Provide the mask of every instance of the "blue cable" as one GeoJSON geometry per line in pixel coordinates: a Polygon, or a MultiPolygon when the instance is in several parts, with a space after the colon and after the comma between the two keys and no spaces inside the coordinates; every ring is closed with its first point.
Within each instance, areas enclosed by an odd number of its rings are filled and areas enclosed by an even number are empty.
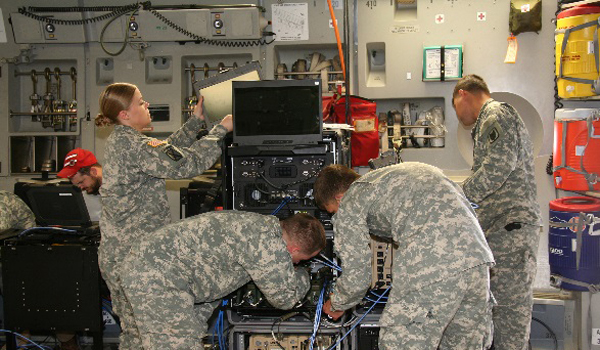
{"type": "Polygon", "coordinates": [[[371,302],[381,304],[386,304],[386,302],[384,301],[379,301],[371,299],[370,298],[365,296],[363,299],[368,301],[371,302]]]}
{"type": "Polygon", "coordinates": [[[286,199],[284,197],[284,199],[274,210],[271,214],[271,215],[275,215],[276,214],[280,211],[284,204],[286,199]]]}
{"type": "MultiPolygon", "coordinates": [[[[27,345],[18,346],[17,349],[31,349],[35,347],[38,347],[38,345],[30,344],[25,344],[27,345]]],[[[48,346],[42,345],[42,349],[49,350],[53,350],[54,348],[48,346]]]]}
{"type": "Polygon", "coordinates": [[[278,213],[285,204],[286,200],[287,197],[282,200],[282,201],[272,213],[271,215],[274,215],[278,213]]]}
{"type": "Polygon", "coordinates": [[[217,322],[215,326],[216,333],[217,333],[219,348],[222,348],[223,344],[221,329],[222,311],[219,311],[219,316],[218,314],[217,322]]]}
{"type": "Polygon", "coordinates": [[[381,298],[386,299],[389,297],[385,297],[376,293],[372,290],[368,291],[375,296],[378,297],[383,297],[381,298]]]}
{"type": "MultiPolygon", "coordinates": [[[[222,343],[222,338],[220,330],[220,323],[222,319],[223,310],[219,310],[219,311],[215,325],[213,329],[213,336],[211,340],[211,342],[214,349],[215,342],[215,338],[219,339],[218,340],[219,346],[221,349],[222,343]]],[[[223,304],[226,301],[222,301],[223,304]]]]}
{"type": "Polygon", "coordinates": [[[274,215],[278,213],[292,198],[293,197],[287,196],[286,196],[278,206],[271,214],[272,215],[274,215]]]}
{"type": "Polygon", "coordinates": [[[342,270],[339,266],[335,265],[333,265],[324,261],[317,259],[315,259],[313,258],[314,261],[321,263],[331,268],[341,272],[342,270]]]}
{"type": "MultiPolygon", "coordinates": [[[[328,350],[332,350],[336,348],[346,336],[352,332],[356,327],[377,304],[373,302],[373,304],[358,320],[334,345],[327,349],[328,350]]],[[[391,284],[382,294],[380,298],[378,298],[377,302],[379,302],[391,288],[391,284]]]]}
{"type": "Polygon", "coordinates": [[[334,265],[341,270],[341,267],[331,260],[327,258],[324,254],[321,253],[318,255],[326,261],[334,265]]]}
{"type": "Polygon", "coordinates": [[[60,228],[56,227],[32,227],[34,228],[30,228],[23,231],[18,234],[18,237],[22,237],[23,236],[27,233],[34,230],[45,230],[58,231],[63,232],[74,233],[78,232],[76,230],[60,228]]]}
{"type": "Polygon", "coordinates": [[[320,324],[321,317],[324,301],[324,296],[327,284],[327,282],[326,281],[323,285],[318,301],[316,307],[314,323],[313,332],[310,338],[309,339],[309,350],[313,350],[315,340],[320,324]]]}
{"type": "Polygon", "coordinates": [[[325,260],[323,261],[317,260],[316,257],[312,259],[315,260],[316,260],[322,263],[324,263],[328,266],[333,268],[341,272],[342,271],[341,267],[321,253],[321,254],[318,255],[325,260]],[[325,263],[328,263],[332,265],[328,265],[325,263]]]}
{"type": "MultiPolygon", "coordinates": [[[[217,318],[217,322],[215,326],[215,329],[217,333],[219,344],[219,348],[223,350],[227,348],[227,340],[225,339],[224,332],[224,311],[220,310],[217,318]]],[[[222,307],[227,306],[228,302],[227,300],[222,300],[222,307]]],[[[214,336],[213,338],[213,345],[214,343],[214,336]]]]}
{"type": "MultiPolygon", "coordinates": [[[[18,337],[23,339],[30,343],[26,346],[33,346],[43,350],[48,350],[48,349],[52,350],[52,348],[46,346],[40,345],[36,343],[35,342],[19,333],[4,329],[0,329],[0,332],[9,333],[17,336],[18,337]]],[[[19,346],[19,348],[23,348],[23,346],[19,346]]]]}
{"type": "Polygon", "coordinates": [[[214,349],[215,342],[215,338],[219,339],[218,340],[219,348],[222,344],[222,341],[220,332],[219,331],[219,325],[221,313],[221,311],[220,310],[213,330],[212,344],[214,349]]]}

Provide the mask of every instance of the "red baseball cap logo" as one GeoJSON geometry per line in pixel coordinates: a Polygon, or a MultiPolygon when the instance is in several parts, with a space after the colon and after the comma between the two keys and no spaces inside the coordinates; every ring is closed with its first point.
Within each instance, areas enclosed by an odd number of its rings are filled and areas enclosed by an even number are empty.
{"type": "Polygon", "coordinates": [[[65,158],[63,167],[56,176],[64,178],[70,178],[76,174],[81,168],[88,167],[92,165],[97,164],[97,160],[93,153],[87,150],[80,148],[76,148],[71,151],[67,154],[65,158]]]}

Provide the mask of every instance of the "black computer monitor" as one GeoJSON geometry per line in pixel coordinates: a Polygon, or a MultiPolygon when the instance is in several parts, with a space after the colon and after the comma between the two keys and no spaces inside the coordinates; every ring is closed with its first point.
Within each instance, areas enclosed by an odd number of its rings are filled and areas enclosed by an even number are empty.
{"type": "Polygon", "coordinates": [[[80,189],[70,184],[47,185],[41,184],[28,184],[22,187],[29,204],[36,218],[36,221],[39,226],[57,226],[80,227],[88,227],[92,224],[82,193],[80,189]]]}
{"type": "Polygon", "coordinates": [[[322,87],[321,80],[308,79],[310,80],[237,81],[233,81],[233,143],[239,146],[291,146],[316,144],[322,141],[322,106],[321,97],[322,87]]]}

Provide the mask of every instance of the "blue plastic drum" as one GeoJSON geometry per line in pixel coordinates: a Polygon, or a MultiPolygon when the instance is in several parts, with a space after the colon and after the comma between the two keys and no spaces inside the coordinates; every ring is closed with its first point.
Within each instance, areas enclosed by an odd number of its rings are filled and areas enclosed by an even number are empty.
{"type": "Polygon", "coordinates": [[[565,289],[577,291],[590,291],[588,285],[600,285],[600,199],[588,197],[564,197],[550,202],[549,257],[551,277],[555,285],[565,289]],[[564,278],[580,282],[575,284],[569,283],[564,278]]]}

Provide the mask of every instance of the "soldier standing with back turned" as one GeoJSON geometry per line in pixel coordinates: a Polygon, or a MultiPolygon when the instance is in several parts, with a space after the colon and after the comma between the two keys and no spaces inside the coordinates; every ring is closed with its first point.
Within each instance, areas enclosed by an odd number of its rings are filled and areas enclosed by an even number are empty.
{"type": "Polygon", "coordinates": [[[461,185],[467,197],[479,207],[476,211],[497,264],[491,271],[491,283],[492,291],[498,303],[493,310],[494,328],[494,346],[496,350],[503,349],[519,350],[528,348],[533,300],[533,286],[537,265],[537,253],[541,220],[540,208],[537,199],[534,173],[532,143],[523,121],[516,110],[508,104],[492,100],[486,82],[478,75],[468,75],[461,79],[454,88],[453,103],[458,119],[466,126],[474,125],[471,132],[474,143],[472,175],[461,185]]]}

